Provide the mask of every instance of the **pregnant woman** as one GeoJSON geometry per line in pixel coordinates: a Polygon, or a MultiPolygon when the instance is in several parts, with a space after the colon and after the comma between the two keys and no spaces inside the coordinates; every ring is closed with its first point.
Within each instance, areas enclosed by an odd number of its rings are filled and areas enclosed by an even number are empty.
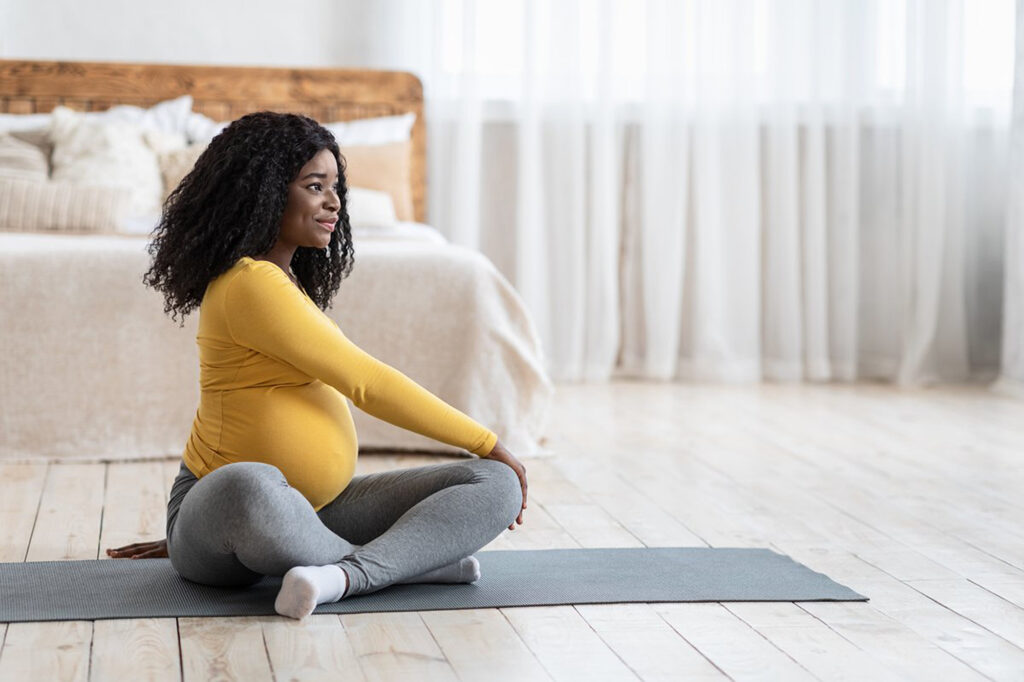
{"type": "Polygon", "coordinates": [[[527,494],[525,467],[498,441],[497,435],[353,344],[324,311],[352,267],[354,253],[346,204],[345,165],[332,134],[308,117],[262,111],[242,117],[216,136],[166,203],[149,251],[154,261],[143,282],[162,292],[172,320],[199,307],[200,402],[167,507],[167,540],[106,550],[117,559],[167,556],[180,576],[198,583],[221,586],[249,586],[267,575],[285,576],[274,606],[279,614],[302,619],[320,604],[408,582],[471,582],[481,577],[474,552],[523,520],[527,494]],[[358,442],[346,399],[373,416],[480,456],[468,460],[354,476],[358,442]]]}

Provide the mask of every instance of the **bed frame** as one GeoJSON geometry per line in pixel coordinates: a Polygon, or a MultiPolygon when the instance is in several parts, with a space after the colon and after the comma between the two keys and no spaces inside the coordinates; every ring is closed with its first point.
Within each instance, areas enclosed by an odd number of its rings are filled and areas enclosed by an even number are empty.
{"type": "Polygon", "coordinates": [[[410,72],[356,69],[277,68],[88,62],[0,60],[0,113],[47,113],[60,104],[82,111],[104,110],[116,104],[147,106],[189,93],[194,99],[193,109],[219,121],[232,120],[252,111],[273,110],[305,114],[323,122],[339,121],[415,112],[416,120],[412,130],[411,177],[415,220],[426,222],[426,130],[423,115],[422,82],[410,72]]]}

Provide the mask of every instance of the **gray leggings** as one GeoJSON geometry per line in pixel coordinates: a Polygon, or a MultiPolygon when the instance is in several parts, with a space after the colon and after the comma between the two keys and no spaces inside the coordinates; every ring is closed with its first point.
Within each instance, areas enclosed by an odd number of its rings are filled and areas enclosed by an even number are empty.
{"type": "Polygon", "coordinates": [[[522,492],[517,474],[507,465],[493,459],[466,460],[355,476],[346,488],[318,513],[298,490],[290,486],[277,466],[256,462],[240,462],[224,465],[198,480],[183,464],[169,496],[167,524],[168,553],[173,566],[182,577],[198,583],[221,586],[250,586],[266,575],[281,576],[294,566],[338,564],[349,578],[348,596],[371,592],[462,559],[489,543],[514,521],[521,510],[522,492]]]}

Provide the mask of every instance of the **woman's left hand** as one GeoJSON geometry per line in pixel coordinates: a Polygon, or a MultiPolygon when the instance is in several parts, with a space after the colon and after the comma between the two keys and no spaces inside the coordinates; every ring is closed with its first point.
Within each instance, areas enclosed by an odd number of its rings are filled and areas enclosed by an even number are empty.
{"type": "Polygon", "coordinates": [[[168,557],[167,540],[163,540],[147,542],[141,542],[114,549],[110,548],[106,550],[108,556],[112,558],[129,558],[133,559],[148,558],[159,558],[168,557]]]}
{"type": "Polygon", "coordinates": [[[498,441],[490,453],[486,458],[497,460],[503,462],[512,468],[516,473],[519,478],[522,489],[522,507],[514,523],[509,526],[509,530],[515,530],[515,525],[523,523],[523,510],[525,510],[527,505],[527,489],[528,489],[525,466],[510,452],[498,441]]]}

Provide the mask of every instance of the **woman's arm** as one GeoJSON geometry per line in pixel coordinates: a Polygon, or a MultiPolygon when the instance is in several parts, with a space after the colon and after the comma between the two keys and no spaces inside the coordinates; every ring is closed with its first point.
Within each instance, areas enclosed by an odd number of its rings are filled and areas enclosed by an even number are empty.
{"type": "Polygon", "coordinates": [[[294,367],[305,374],[335,388],[361,410],[379,419],[438,441],[484,456],[492,450],[497,440],[496,434],[439,398],[396,369],[376,359],[350,341],[335,322],[309,302],[278,266],[261,261],[248,264],[227,283],[224,295],[226,328],[235,342],[294,367]]]}

